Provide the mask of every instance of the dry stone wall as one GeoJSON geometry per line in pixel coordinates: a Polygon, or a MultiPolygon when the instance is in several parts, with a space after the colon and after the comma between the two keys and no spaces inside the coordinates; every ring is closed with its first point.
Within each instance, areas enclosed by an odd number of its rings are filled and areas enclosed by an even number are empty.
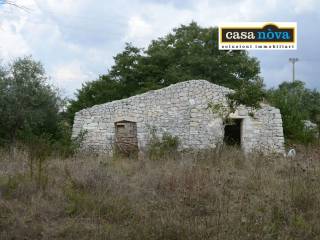
{"type": "MultiPolygon", "coordinates": [[[[76,113],[73,128],[73,137],[78,136],[82,131],[86,132],[83,144],[84,149],[107,152],[111,153],[114,147],[115,139],[115,123],[121,121],[129,121],[137,123],[137,136],[139,149],[143,150],[147,145],[151,136],[151,129],[156,128],[156,134],[160,137],[166,132],[179,137],[181,144],[181,148],[188,148],[199,149],[215,147],[223,142],[224,130],[223,120],[219,115],[208,110],[208,103],[227,105],[227,101],[226,94],[233,92],[230,89],[216,85],[204,80],[190,80],[190,81],[178,83],[159,90],[152,91],[125,99],[91,107],[76,113]]],[[[234,118],[239,118],[243,119],[242,124],[241,144],[244,151],[260,150],[264,152],[284,152],[284,142],[281,116],[279,110],[264,104],[261,108],[254,113],[254,117],[249,116],[250,109],[242,106],[230,117],[234,118]]]]}

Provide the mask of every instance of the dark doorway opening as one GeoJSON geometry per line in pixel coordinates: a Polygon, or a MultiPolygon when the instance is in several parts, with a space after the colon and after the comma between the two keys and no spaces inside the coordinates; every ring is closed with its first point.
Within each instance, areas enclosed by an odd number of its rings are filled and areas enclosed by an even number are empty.
{"type": "Polygon", "coordinates": [[[225,125],[224,130],[224,142],[226,145],[239,146],[241,145],[241,124],[242,120],[240,119],[230,119],[230,121],[225,125]]]}

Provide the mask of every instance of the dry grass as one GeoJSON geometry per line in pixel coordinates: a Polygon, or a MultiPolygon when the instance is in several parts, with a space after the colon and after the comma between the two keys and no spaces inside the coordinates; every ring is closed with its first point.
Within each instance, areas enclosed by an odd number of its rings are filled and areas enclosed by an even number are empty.
{"type": "Polygon", "coordinates": [[[317,150],[301,151],[295,160],[278,157],[266,157],[255,155],[245,157],[237,149],[227,149],[220,152],[209,151],[196,154],[182,154],[174,159],[166,158],[157,161],[117,158],[112,159],[94,156],[80,156],[64,160],[60,159],[48,159],[44,165],[41,189],[37,178],[31,178],[27,155],[21,152],[13,162],[3,151],[0,161],[0,239],[169,239],[320,239],[320,156],[317,150]]]}

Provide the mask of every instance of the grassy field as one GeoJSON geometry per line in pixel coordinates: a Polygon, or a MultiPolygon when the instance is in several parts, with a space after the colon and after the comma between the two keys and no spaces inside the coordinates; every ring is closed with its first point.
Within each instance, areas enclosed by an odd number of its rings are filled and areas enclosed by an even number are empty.
{"type": "Polygon", "coordinates": [[[209,151],[196,154],[182,154],[151,160],[145,159],[111,158],[99,156],[80,155],[67,159],[52,157],[46,160],[35,160],[31,163],[27,154],[21,150],[13,161],[5,151],[0,153],[0,239],[126,239],[267,239],[320,239],[320,151],[316,149],[311,150],[301,149],[295,160],[278,157],[264,157],[258,154],[245,157],[241,152],[233,147],[219,151],[209,151]]]}

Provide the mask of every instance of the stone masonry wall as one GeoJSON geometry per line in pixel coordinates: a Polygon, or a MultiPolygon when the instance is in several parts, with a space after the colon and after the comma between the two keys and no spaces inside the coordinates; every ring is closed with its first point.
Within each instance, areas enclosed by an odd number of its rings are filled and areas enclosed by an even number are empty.
{"type": "MultiPolygon", "coordinates": [[[[160,138],[165,131],[174,136],[178,136],[181,142],[181,148],[188,148],[201,149],[214,147],[223,142],[224,131],[223,120],[217,114],[213,113],[207,109],[209,102],[216,104],[222,104],[227,106],[227,101],[226,94],[233,92],[230,89],[216,85],[204,80],[190,80],[190,81],[178,83],[159,90],[152,91],[125,99],[91,107],[76,113],[73,128],[73,137],[75,137],[82,131],[86,131],[85,139],[82,147],[86,149],[91,149],[95,151],[112,152],[115,140],[115,122],[122,121],[131,121],[137,123],[137,136],[139,149],[145,148],[149,141],[151,128],[155,128],[160,138]]],[[[240,108],[230,117],[243,119],[242,124],[241,144],[244,151],[248,152],[256,149],[265,152],[284,152],[284,141],[282,129],[282,122],[279,110],[264,104],[263,107],[255,112],[254,117],[250,117],[249,109],[245,107],[240,108]]]]}

